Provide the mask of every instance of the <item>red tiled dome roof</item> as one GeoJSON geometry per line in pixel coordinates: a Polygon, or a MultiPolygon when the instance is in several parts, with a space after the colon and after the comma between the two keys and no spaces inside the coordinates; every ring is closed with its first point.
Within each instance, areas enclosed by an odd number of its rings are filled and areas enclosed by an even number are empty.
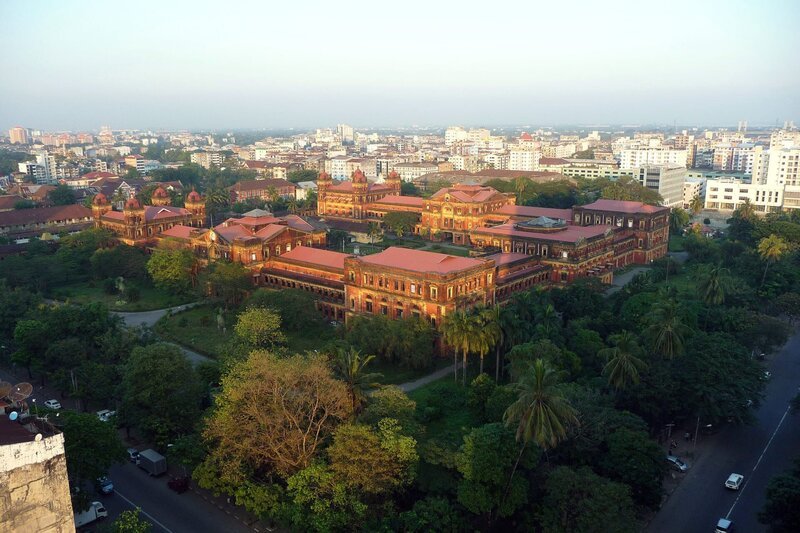
{"type": "Polygon", "coordinates": [[[318,180],[324,180],[322,181],[330,180],[331,178],[329,174],[327,172],[323,171],[319,174],[318,180]]]}
{"type": "Polygon", "coordinates": [[[188,195],[187,197],[187,201],[192,202],[199,202],[202,200],[201,196],[196,190],[192,190],[188,195]]]}
{"type": "Polygon", "coordinates": [[[94,205],[106,205],[108,202],[107,198],[103,193],[99,193],[94,196],[92,203],[94,205]]]}
{"type": "Polygon", "coordinates": [[[357,168],[355,172],[353,173],[352,178],[352,182],[355,183],[366,183],[367,181],[366,177],[363,172],[360,168],[357,168]]]}
{"type": "Polygon", "coordinates": [[[394,170],[392,170],[388,175],[388,179],[396,179],[394,180],[400,179],[400,175],[394,170]]]}
{"type": "Polygon", "coordinates": [[[131,198],[126,202],[124,207],[126,210],[133,209],[141,209],[141,206],[139,202],[136,198],[131,198]]]}
{"type": "Polygon", "coordinates": [[[152,197],[157,198],[165,198],[169,197],[169,195],[166,190],[159,186],[153,192],[152,197]]]}

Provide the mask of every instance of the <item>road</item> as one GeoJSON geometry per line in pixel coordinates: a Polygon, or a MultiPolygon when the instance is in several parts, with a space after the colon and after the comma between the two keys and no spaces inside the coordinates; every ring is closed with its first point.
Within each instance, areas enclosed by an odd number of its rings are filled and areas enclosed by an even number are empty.
{"type": "Polygon", "coordinates": [[[655,533],[668,532],[711,532],[719,518],[726,517],[733,521],[736,531],[751,533],[767,530],[757,519],[757,514],[764,504],[766,487],[770,479],[788,469],[800,453],[800,414],[788,413],[788,404],[800,387],[800,333],[796,333],[789,341],[768,363],[772,378],[766,387],[766,398],[755,414],[757,421],[751,426],[731,426],[710,437],[702,436],[698,449],[704,449],[682,481],[650,524],[647,530],[655,533]],[[744,475],[744,485],[738,492],[725,489],[723,485],[729,474],[734,472],[744,475]]]}
{"type": "Polygon", "coordinates": [[[255,531],[237,517],[209,502],[196,493],[189,491],[179,495],[167,487],[168,476],[164,475],[157,478],[150,477],[147,473],[130,463],[111,467],[109,477],[115,485],[116,494],[97,497],[102,501],[109,513],[108,521],[115,519],[121,512],[138,507],[141,511],[141,516],[153,525],[153,533],[186,533],[222,531],[236,533],[242,533],[255,531]]]}

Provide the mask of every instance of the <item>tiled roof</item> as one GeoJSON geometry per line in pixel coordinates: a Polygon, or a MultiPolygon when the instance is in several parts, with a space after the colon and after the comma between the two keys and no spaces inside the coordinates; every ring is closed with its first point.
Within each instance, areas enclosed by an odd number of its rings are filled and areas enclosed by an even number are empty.
{"type": "Polygon", "coordinates": [[[668,211],[669,207],[647,205],[641,202],[603,199],[600,199],[592,203],[580,207],[583,209],[601,211],[605,211],[625,213],[657,213],[663,211],[668,211]]]}
{"type": "Polygon", "coordinates": [[[266,179],[264,180],[247,180],[238,182],[229,188],[229,190],[238,192],[251,191],[265,190],[271,187],[282,188],[289,187],[293,189],[296,188],[295,184],[283,179],[266,179]]]}
{"type": "Polygon", "coordinates": [[[420,197],[395,195],[387,195],[373,203],[380,204],[391,204],[409,206],[423,208],[424,199],[420,197]]]}
{"type": "Polygon", "coordinates": [[[493,254],[486,257],[487,259],[491,259],[495,261],[496,266],[501,266],[518,261],[525,260],[529,260],[533,258],[528,255],[520,253],[496,253],[498,254],[493,254]]]}
{"type": "MultiPolygon", "coordinates": [[[[353,192],[353,181],[347,180],[340,183],[331,185],[328,188],[329,191],[340,192],[353,192]]],[[[369,183],[366,189],[370,192],[375,192],[389,189],[392,188],[385,184],[369,183]]]]}
{"type": "Polygon", "coordinates": [[[564,209],[548,208],[532,206],[504,205],[500,209],[488,214],[498,214],[512,216],[527,217],[532,218],[541,216],[545,216],[551,218],[557,218],[569,221],[572,217],[572,209],[564,209]]]}
{"type": "Polygon", "coordinates": [[[54,223],[69,220],[91,219],[93,212],[89,209],[80,205],[73,204],[71,205],[16,210],[0,212],[0,227],[9,226],[15,226],[25,224],[33,224],[54,223]]]}
{"type": "Polygon", "coordinates": [[[291,251],[286,252],[275,258],[277,260],[287,260],[306,263],[323,267],[331,268],[343,271],[345,258],[353,256],[349,254],[304,246],[294,247],[291,251]]]}
{"type": "Polygon", "coordinates": [[[93,172],[90,172],[79,177],[82,179],[91,179],[112,178],[117,178],[118,176],[117,174],[109,172],[97,171],[93,172]]]}
{"type": "Polygon", "coordinates": [[[176,217],[186,216],[191,214],[190,211],[183,208],[168,206],[145,206],[145,221],[158,220],[176,217]]]}
{"type": "Polygon", "coordinates": [[[161,232],[160,236],[177,238],[187,240],[190,238],[191,232],[197,229],[189,226],[180,225],[176,225],[162,232],[161,232]]]}
{"type": "Polygon", "coordinates": [[[565,166],[571,163],[567,160],[562,158],[558,158],[542,157],[539,161],[539,165],[558,165],[565,166]]]}
{"type": "Polygon", "coordinates": [[[20,201],[22,201],[25,199],[23,197],[16,195],[0,195],[0,210],[13,209],[15,204],[20,201]]]}
{"type": "Polygon", "coordinates": [[[438,199],[443,197],[448,194],[457,201],[472,203],[473,202],[478,203],[487,201],[498,195],[502,195],[497,190],[491,187],[476,185],[455,185],[457,186],[441,189],[431,196],[432,199],[438,199]]]}
{"type": "Polygon", "coordinates": [[[373,265],[392,268],[397,268],[417,272],[432,272],[440,274],[447,274],[485,265],[485,261],[471,258],[461,257],[438,253],[404,248],[396,247],[390,247],[382,252],[358,258],[361,262],[373,265]]]}
{"type": "Polygon", "coordinates": [[[514,223],[491,227],[479,228],[472,231],[477,235],[490,235],[505,236],[523,238],[534,240],[543,240],[561,242],[574,243],[581,239],[587,239],[600,236],[613,227],[605,225],[581,226],[569,225],[558,231],[528,231],[516,228],[514,223]]]}

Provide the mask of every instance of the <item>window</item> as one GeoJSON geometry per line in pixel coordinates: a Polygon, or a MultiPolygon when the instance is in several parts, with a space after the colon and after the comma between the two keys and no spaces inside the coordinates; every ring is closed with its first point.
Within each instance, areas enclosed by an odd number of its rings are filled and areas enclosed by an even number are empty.
{"type": "Polygon", "coordinates": [[[276,256],[280,255],[281,250],[280,245],[277,245],[275,249],[275,254],[276,256]]]}
{"type": "Polygon", "coordinates": [[[373,310],[373,305],[372,301],[368,300],[367,300],[365,304],[366,311],[371,313],[373,310]]]}
{"type": "Polygon", "coordinates": [[[438,291],[437,287],[433,286],[431,286],[430,289],[430,293],[431,299],[436,299],[438,296],[438,291]]]}
{"type": "Polygon", "coordinates": [[[447,287],[447,297],[448,299],[452,299],[453,297],[453,288],[454,287],[451,286],[447,287]]]}
{"type": "Polygon", "coordinates": [[[402,319],[403,317],[403,309],[401,308],[397,308],[395,312],[396,318],[398,319],[402,319]]]}
{"type": "Polygon", "coordinates": [[[416,292],[416,286],[413,282],[410,286],[410,292],[413,294],[417,293],[416,292]]]}
{"type": "Polygon", "coordinates": [[[256,261],[256,253],[251,253],[251,261],[256,261]]]}
{"type": "Polygon", "coordinates": [[[380,311],[382,315],[387,316],[388,314],[388,308],[386,304],[381,304],[381,311],[380,311]]]}
{"type": "Polygon", "coordinates": [[[287,243],[286,246],[286,252],[292,251],[291,250],[291,243],[287,243]]]}

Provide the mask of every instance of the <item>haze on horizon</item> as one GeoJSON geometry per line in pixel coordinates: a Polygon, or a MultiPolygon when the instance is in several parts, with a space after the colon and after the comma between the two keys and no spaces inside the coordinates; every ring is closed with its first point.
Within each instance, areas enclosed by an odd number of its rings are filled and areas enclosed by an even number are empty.
{"type": "Polygon", "coordinates": [[[800,20],[800,2],[790,0],[650,2],[623,0],[556,2],[426,2],[411,0],[401,4],[309,2],[203,1],[76,2],[4,0],[0,5],[4,36],[0,64],[0,130],[16,125],[49,130],[96,129],[105,124],[114,128],[193,129],[312,127],[346,122],[358,127],[465,124],[470,125],[527,124],[642,124],[723,125],[747,119],[752,126],[800,119],[800,38],[795,28],[800,20]]]}

